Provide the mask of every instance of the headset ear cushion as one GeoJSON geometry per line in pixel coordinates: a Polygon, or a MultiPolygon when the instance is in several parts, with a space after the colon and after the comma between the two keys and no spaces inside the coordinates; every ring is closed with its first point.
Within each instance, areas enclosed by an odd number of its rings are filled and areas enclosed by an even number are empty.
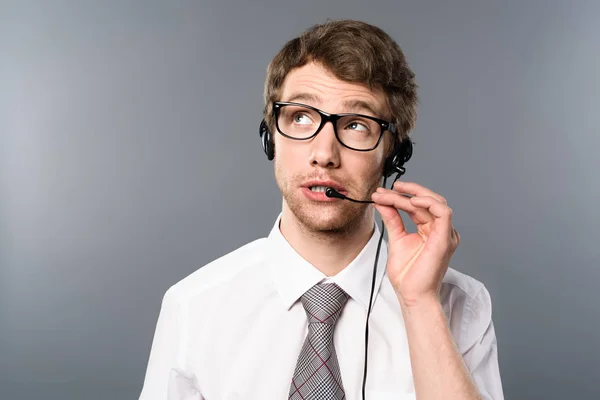
{"type": "Polygon", "coordinates": [[[270,131],[267,131],[267,134],[265,135],[266,139],[265,138],[266,144],[266,152],[268,160],[271,161],[274,159],[274,145],[272,140],[271,137],[270,131]]]}
{"type": "Polygon", "coordinates": [[[402,156],[403,164],[411,159],[413,151],[413,142],[408,138],[403,140],[401,144],[402,150],[402,156]]]}
{"type": "Polygon", "coordinates": [[[271,138],[271,134],[264,119],[261,122],[259,129],[259,133],[261,138],[261,142],[263,149],[269,160],[273,160],[274,156],[274,150],[271,138]]]}

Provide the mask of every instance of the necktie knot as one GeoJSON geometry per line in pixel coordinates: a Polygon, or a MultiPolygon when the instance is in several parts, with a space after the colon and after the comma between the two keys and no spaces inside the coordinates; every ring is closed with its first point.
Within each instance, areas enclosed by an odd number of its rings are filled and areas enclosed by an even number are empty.
{"type": "Polygon", "coordinates": [[[314,323],[335,325],[348,298],[346,292],[334,283],[321,283],[315,285],[302,295],[301,301],[307,314],[309,324],[316,324],[314,323]]]}

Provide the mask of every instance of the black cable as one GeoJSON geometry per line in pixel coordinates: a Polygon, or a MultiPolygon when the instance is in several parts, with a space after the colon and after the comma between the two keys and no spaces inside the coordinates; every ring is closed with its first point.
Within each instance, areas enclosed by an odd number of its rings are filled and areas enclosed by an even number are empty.
{"type": "MultiPolygon", "coordinates": [[[[369,317],[371,312],[376,278],[376,274],[379,255],[385,228],[384,223],[382,218],[381,225],[381,234],[378,243],[376,255],[373,269],[373,273],[370,298],[368,310],[366,318],[365,333],[365,343],[364,366],[364,370],[362,390],[362,399],[365,400],[365,395],[367,372],[368,345],[369,327],[369,317]]],[[[392,190],[394,182],[401,176],[398,173],[395,178],[390,187],[392,190]]],[[[383,186],[385,189],[387,177],[384,175],[383,186]]]]}

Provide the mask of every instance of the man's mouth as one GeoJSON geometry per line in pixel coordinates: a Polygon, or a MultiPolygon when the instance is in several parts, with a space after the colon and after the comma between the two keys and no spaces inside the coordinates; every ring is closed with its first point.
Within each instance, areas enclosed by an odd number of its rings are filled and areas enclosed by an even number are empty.
{"type": "Polygon", "coordinates": [[[310,186],[309,189],[313,192],[326,192],[326,191],[328,187],[326,186],[310,186]]]}
{"type": "Polygon", "coordinates": [[[328,188],[332,188],[339,192],[345,192],[345,188],[341,184],[334,180],[323,179],[321,180],[314,180],[305,182],[302,186],[312,192],[325,192],[328,188]]]}

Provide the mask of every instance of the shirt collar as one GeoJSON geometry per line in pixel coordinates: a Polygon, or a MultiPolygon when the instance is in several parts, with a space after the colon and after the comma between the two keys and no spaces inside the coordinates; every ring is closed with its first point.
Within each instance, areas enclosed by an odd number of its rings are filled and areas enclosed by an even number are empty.
{"type": "MultiPolygon", "coordinates": [[[[277,218],[270,233],[267,238],[267,260],[269,269],[279,294],[288,310],[306,291],[316,284],[326,279],[331,282],[335,282],[352,298],[368,310],[375,258],[380,235],[380,231],[375,223],[373,235],[354,260],[345,268],[333,277],[328,277],[299,255],[292,247],[282,234],[279,227],[282,213],[277,218]]],[[[374,304],[382,280],[386,271],[387,247],[383,239],[378,260],[373,300],[374,304]]]]}

